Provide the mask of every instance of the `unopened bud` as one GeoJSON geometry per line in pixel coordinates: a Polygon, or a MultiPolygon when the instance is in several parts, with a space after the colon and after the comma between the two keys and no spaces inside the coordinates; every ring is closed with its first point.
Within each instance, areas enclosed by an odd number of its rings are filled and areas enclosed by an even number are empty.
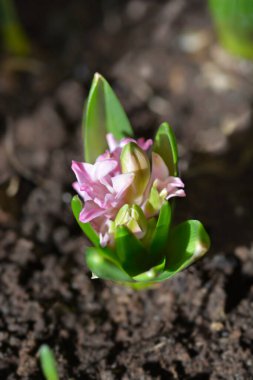
{"type": "Polygon", "coordinates": [[[115,219],[115,226],[125,225],[129,230],[139,238],[143,238],[146,233],[147,229],[147,221],[143,212],[141,208],[137,205],[130,206],[128,205],[124,205],[119,211],[115,219]]]}
{"type": "Polygon", "coordinates": [[[131,203],[135,201],[139,204],[140,197],[141,199],[146,188],[150,178],[150,164],[149,159],[147,155],[136,143],[130,142],[123,147],[120,158],[122,173],[134,173],[135,175],[131,189],[130,199],[131,203]]]}
{"type": "Polygon", "coordinates": [[[167,193],[166,189],[159,193],[157,189],[157,180],[155,180],[152,187],[150,191],[149,197],[146,203],[145,202],[144,211],[146,216],[151,217],[156,215],[159,211],[164,201],[167,194],[167,193]]]}

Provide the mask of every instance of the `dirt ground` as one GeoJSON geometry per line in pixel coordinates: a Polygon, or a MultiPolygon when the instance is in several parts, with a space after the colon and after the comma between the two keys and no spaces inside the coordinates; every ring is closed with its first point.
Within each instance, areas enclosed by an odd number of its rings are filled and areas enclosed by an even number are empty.
{"type": "Polygon", "coordinates": [[[209,380],[248,380],[253,378],[253,146],[253,64],[231,57],[218,46],[207,11],[202,0],[141,1],[46,1],[40,2],[17,2],[20,14],[34,48],[33,58],[19,59],[2,54],[0,64],[0,296],[0,380],[42,380],[37,354],[41,343],[48,343],[55,353],[61,379],[142,380],[158,379],[209,380]],[[100,280],[93,280],[85,265],[84,254],[87,243],[69,210],[74,177],[70,169],[71,159],[82,160],[81,120],[83,103],[95,71],[99,71],[110,81],[128,113],[137,135],[152,136],[161,121],[168,120],[173,126],[179,142],[181,175],[186,185],[187,198],[177,201],[177,219],[198,218],[204,223],[212,239],[212,249],[201,261],[176,277],[153,288],[139,292],[100,280]]]}

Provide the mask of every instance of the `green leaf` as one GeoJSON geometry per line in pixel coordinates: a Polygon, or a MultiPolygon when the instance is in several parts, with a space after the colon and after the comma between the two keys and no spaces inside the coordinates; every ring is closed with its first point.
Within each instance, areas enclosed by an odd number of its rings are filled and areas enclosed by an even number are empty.
{"type": "Polygon", "coordinates": [[[147,271],[138,275],[132,278],[138,282],[151,283],[156,282],[156,278],[162,273],[163,273],[165,264],[166,263],[166,259],[164,258],[162,262],[160,264],[153,267],[147,271]]]}
{"type": "Polygon", "coordinates": [[[53,352],[52,351],[47,345],[42,345],[39,351],[40,360],[42,369],[44,375],[46,380],[59,380],[57,369],[57,367],[53,352]]]}
{"type": "Polygon", "coordinates": [[[154,152],[159,154],[162,157],[168,168],[171,176],[178,176],[178,153],[176,139],[174,133],[172,129],[167,122],[162,123],[157,132],[155,137],[153,149],[154,152]]]}
{"type": "Polygon", "coordinates": [[[96,73],[93,80],[88,99],[86,111],[83,120],[85,156],[85,162],[94,163],[97,157],[105,151],[107,147],[106,134],[108,133],[112,133],[116,139],[120,140],[122,138],[126,136],[132,136],[133,132],[129,121],[126,114],[121,105],[116,95],[108,83],[100,74],[96,73]]]}
{"type": "Polygon", "coordinates": [[[169,241],[167,247],[167,255],[166,270],[154,280],[158,282],[163,281],[173,276],[190,265],[201,257],[207,252],[210,247],[210,239],[206,231],[203,226],[199,221],[195,220],[189,220],[184,222],[173,228],[169,236],[169,241]]]}
{"type": "Polygon", "coordinates": [[[158,265],[162,261],[165,256],[166,250],[166,245],[168,240],[170,224],[171,224],[171,208],[170,204],[167,200],[162,206],[159,215],[158,219],[153,236],[150,246],[150,252],[151,266],[158,265]]]}
{"type": "Polygon", "coordinates": [[[149,251],[147,255],[146,262],[147,260],[150,269],[148,271],[134,277],[136,281],[152,282],[156,282],[156,278],[163,272],[165,266],[166,260],[166,245],[168,240],[170,224],[171,224],[171,207],[169,202],[164,202],[160,211],[157,223],[154,225],[153,234],[151,238],[150,246],[149,251]]]}
{"type": "Polygon", "coordinates": [[[87,265],[92,272],[100,278],[107,280],[117,281],[124,282],[132,282],[134,281],[121,267],[117,261],[114,252],[113,252],[106,248],[91,247],[86,250],[86,259],[87,265]]]}
{"type": "Polygon", "coordinates": [[[123,226],[118,226],[115,233],[116,251],[120,262],[124,270],[131,276],[135,276],[143,272],[147,271],[150,267],[147,261],[147,251],[143,245],[140,240],[139,240],[131,233],[127,227],[123,226]]]}
{"type": "Polygon", "coordinates": [[[166,266],[172,270],[176,270],[180,265],[186,263],[189,259],[192,263],[203,256],[208,250],[210,246],[210,239],[206,231],[201,223],[197,220],[188,220],[173,228],[169,236],[169,239],[167,247],[168,251],[167,262],[166,266]]]}
{"type": "Polygon", "coordinates": [[[82,209],[82,203],[77,195],[76,195],[72,198],[71,205],[72,211],[74,215],[77,222],[84,233],[88,238],[95,246],[99,246],[99,238],[96,232],[89,223],[82,223],[79,219],[79,215],[82,209]]]}
{"type": "Polygon", "coordinates": [[[142,244],[148,249],[150,246],[150,244],[154,235],[154,232],[156,227],[157,221],[155,217],[154,217],[147,219],[147,230],[145,235],[141,240],[142,244]]]}

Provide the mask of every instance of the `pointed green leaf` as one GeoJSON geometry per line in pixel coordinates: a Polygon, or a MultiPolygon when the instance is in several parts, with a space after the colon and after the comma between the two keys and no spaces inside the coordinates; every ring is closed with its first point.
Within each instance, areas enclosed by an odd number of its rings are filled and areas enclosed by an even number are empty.
{"type": "Polygon", "coordinates": [[[132,282],[134,281],[121,267],[117,261],[114,253],[108,249],[104,249],[96,247],[89,247],[86,252],[86,259],[87,265],[92,272],[97,276],[102,279],[115,281],[126,282],[132,282]]]}
{"type": "Polygon", "coordinates": [[[72,198],[71,205],[72,211],[74,215],[77,222],[84,233],[88,238],[95,246],[99,246],[99,238],[96,232],[89,223],[82,223],[79,219],[79,215],[82,209],[82,203],[77,195],[76,195],[72,198]]]}
{"type": "Polygon", "coordinates": [[[105,104],[103,88],[103,84],[98,75],[95,75],[93,79],[86,106],[83,116],[83,129],[84,143],[85,161],[90,163],[94,163],[97,157],[105,151],[107,147],[106,134],[107,133],[106,128],[105,104]]]}
{"type": "Polygon", "coordinates": [[[126,136],[132,136],[133,132],[129,121],[116,95],[108,83],[100,74],[96,73],[94,77],[88,99],[87,106],[83,122],[85,145],[85,162],[94,163],[97,157],[105,151],[107,147],[106,136],[107,133],[112,133],[116,139],[120,140],[122,138],[126,136]]]}
{"type": "Polygon", "coordinates": [[[39,351],[40,360],[42,369],[44,375],[46,380],[59,380],[57,369],[57,367],[53,352],[52,351],[47,345],[42,345],[39,351]]]}
{"type": "Polygon", "coordinates": [[[126,136],[133,136],[133,131],[131,125],[127,116],[118,98],[113,90],[107,81],[101,76],[100,77],[103,82],[104,86],[105,101],[106,115],[106,119],[107,131],[112,133],[116,139],[120,140],[122,138],[126,136]]]}
{"type": "Polygon", "coordinates": [[[120,262],[124,270],[131,276],[135,276],[141,273],[146,271],[150,268],[147,259],[147,251],[143,245],[140,240],[139,240],[129,231],[127,227],[123,226],[117,226],[115,236],[116,247],[116,251],[120,262]]]}
{"type": "Polygon", "coordinates": [[[176,139],[174,133],[172,129],[167,122],[163,122],[159,128],[156,134],[154,142],[153,151],[161,156],[166,164],[169,170],[170,175],[174,176],[178,176],[178,153],[176,139]]]}
{"type": "Polygon", "coordinates": [[[169,241],[167,247],[167,255],[166,270],[154,280],[158,282],[163,281],[173,276],[190,265],[204,255],[208,250],[210,246],[210,239],[206,231],[203,226],[199,221],[195,220],[189,220],[180,224],[173,229],[172,230],[169,236],[169,241]]]}
{"type": "Polygon", "coordinates": [[[151,266],[158,265],[162,261],[166,254],[166,246],[168,239],[171,220],[171,208],[170,203],[166,201],[162,206],[159,215],[158,219],[153,236],[150,246],[150,250],[151,266]]]}

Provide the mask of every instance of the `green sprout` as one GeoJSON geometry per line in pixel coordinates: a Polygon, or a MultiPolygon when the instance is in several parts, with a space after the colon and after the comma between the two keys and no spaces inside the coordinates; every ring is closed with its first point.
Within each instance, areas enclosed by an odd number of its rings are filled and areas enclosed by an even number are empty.
{"type": "Polygon", "coordinates": [[[54,355],[52,351],[49,347],[49,346],[45,344],[40,347],[39,354],[40,361],[43,374],[46,380],[59,380],[58,372],[57,370],[57,366],[54,355]]]}

